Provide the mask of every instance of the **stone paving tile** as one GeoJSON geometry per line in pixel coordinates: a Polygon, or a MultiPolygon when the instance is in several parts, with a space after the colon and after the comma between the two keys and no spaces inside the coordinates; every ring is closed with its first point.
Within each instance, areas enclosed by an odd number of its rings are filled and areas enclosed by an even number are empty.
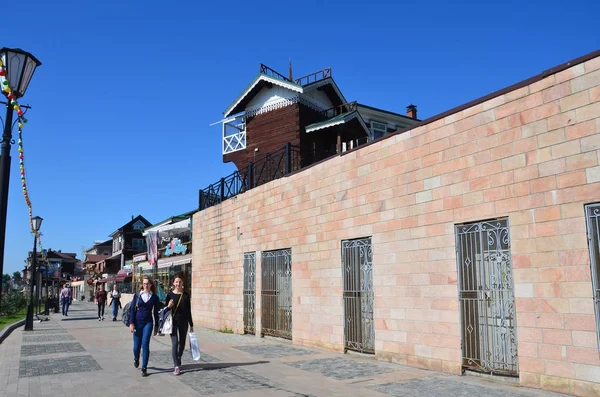
{"type": "Polygon", "coordinates": [[[43,329],[38,328],[34,328],[34,330],[32,331],[24,331],[23,333],[28,335],[45,334],[56,334],[67,333],[67,331],[63,328],[41,328],[43,329]]]}
{"type": "Polygon", "coordinates": [[[276,358],[292,356],[309,355],[313,353],[308,350],[293,347],[284,345],[255,345],[253,346],[236,346],[235,348],[253,355],[266,358],[276,358]]]}
{"type": "Polygon", "coordinates": [[[186,370],[178,378],[179,381],[195,390],[201,395],[208,395],[247,391],[263,389],[273,389],[278,388],[277,384],[269,379],[237,367],[226,368],[193,370],[186,370]]]}
{"type": "Polygon", "coordinates": [[[201,362],[192,361],[187,347],[183,357],[182,376],[174,377],[170,353],[170,338],[152,337],[149,378],[142,378],[132,364],[132,336],[121,324],[84,320],[96,312],[95,304],[75,305],[73,320],[79,314],[82,321],[61,321],[61,317],[52,318],[49,322],[34,325],[37,332],[15,331],[0,347],[0,397],[103,397],[114,394],[123,397],[146,395],[170,395],[175,390],[179,397],[207,396],[234,397],[346,397],[350,396],[373,397],[395,396],[410,397],[432,396],[457,397],[448,391],[468,391],[470,396],[544,397],[560,395],[470,376],[461,377],[365,359],[306,347],[314,355],[299,355],[286,359],[271,359],[249,355],[236,347],[242,345],[254,349],[260,345],[265,346],[278,345],[283,350],[304,347],[267,338],[262,339],[249,335],[230,335],[197,327],[196,332],[203,352],[201,362]],[[76,353],[57,353],[40,356],[21,356],[21,349],[26,340],[50,340],[39,344],[67,344],[59,338],[71,336],[87,350],[76,353]],[[430,379],[422,384],[406,382],[423,377],[430,379]],[[456,382],[459,386],[449,384],[435,388],[442,380],[456,382]],[[296,361],[283,365],[282,361],[296,361]],[[422,392],[413,395],[409,392],[422,392]]]}
{"type": "Polygon", "coordinates": [[[45,354],[68,353],[79,352],[84,352],[85,350],[81,344],[77,343],[58,343],[54,344],[49,344],[27,345],[21,345],[21,357],[44,355],[45,354]]]}
{"type": "Polygon", "coordinates": [[[326,377],[330,377],[340,380],[352,379],[362,377],[377,375],[385,373],[394,372],[395,370],[388,367],[375,364],[349,360],[344,358],[339,358],[330,358],[284,363],[287,365],[306,371],[318,373],[326,377]]]}
{"type": "MultiPolygon", "coordinates": [[[[199,361],[194,361],[191,357],[191,353],[186,350],[182,358],[182,365],[191,364],[196,364],[202,362],[209,363],[214,362],[218,362],[218,359],[208,354],[201,352],[201,357],[199,361]]],[[[172,365],[172,360],[171,351],[151,351],[150,356],[150,361],[155,361],[167,364],[172,365]]]]}
{"type": "Polygon", "coordinates": [[[449,397],[472,396],[501,397],[527,397],[526,395],[518,393],[508,392],[504,390],[493,389],[471,384],[436,378],[429,377],[400,382],[390,383],[368,387],[371,389],[386,395],[394,397],[449,397]]]}
{"type": "Polygon", "coordinates": [[[22,342],[28,344],[32,343],[55,342],[63,342],[72,341],[76,340],[70,335],[66,334],[54,334],[38,335],[34,335],[30,336],[24,333],[23,337],[22,342]]]}
{"type": "Polygon", "coordinates": [[[34,377],[46,375],[74,373],[87,372],[99,370],[103,370],[92,356],[89,355],[85,356],[76,356],[64,358],[60,358],[33,360],[20,360],[19,376],[20,378],[27,377],[34,377]]]}
{"type": "Polygon", "coordinates": [[[195,330],[197,336],[199,340],[205,339],[205,338],[220,344],[237,345],[253,344],[253,345],[265,343],[269,343],[269,338],[263,338],[250,334],[232,334],[224,333],[214,330],[200,328],[195,330]]]}

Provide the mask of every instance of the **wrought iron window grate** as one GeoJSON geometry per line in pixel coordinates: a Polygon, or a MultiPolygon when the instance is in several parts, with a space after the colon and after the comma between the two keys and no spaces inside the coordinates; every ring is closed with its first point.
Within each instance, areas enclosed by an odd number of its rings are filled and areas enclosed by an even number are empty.
{"type": "Polygon", "coordinates": [[[587,229],[588,244],[590,257],[591,271],[593,292],[593,296],[596,318],[596,333],[598,340],[598,347],[600,350],[600,203],[586,205],[585,209],[587,229]]]}
{"type": "Polygon", "coordinates": [[[513,275],[508,218],[490,221],[480,222],[456,226],[456,246],[459,282],[459,302],[461,317],[463,368],[490,373],[517,376],[518,370],[515,301],[514,296],[513,275]]]}
{"type": "Polygon", "coordinates": [[[244,284],[243,288],[244,302],[244,333],[255,334],[255,320],[256,272],[256,254],[252,252],[250,253],[244,253],[244,284]]]}
{"type": "Polygon", "coordinates": [[[375,353],[374,308],[373,265],[371,238],[358,239],[342,241],[342,264],[343,286],[344,320],[345,320],[344,335],[345,348],[364,353],[375,353]]]}
{"type": "Polygon", "coordinates": [[[291,249],[282,249],[280,250],[263,252],[261,259],[261,309],[262,335],[268,335],[280,337],[288,339],[292,339],[292,266],[291,249]]]}

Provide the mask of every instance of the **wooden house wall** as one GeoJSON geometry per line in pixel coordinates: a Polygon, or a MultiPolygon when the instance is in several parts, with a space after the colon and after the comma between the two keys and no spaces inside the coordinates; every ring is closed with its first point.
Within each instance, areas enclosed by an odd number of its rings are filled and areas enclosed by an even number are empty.
{"type": "Polygon", "coordinates": [[[300,124],[301,128],[300,139],[302,158],[303,165],[308,165],[320,158],[320,154],[318,152],[322,151],[327,145],[325,142],[326,135],[331,131],[326,130],[328,129],[315,131],[311,133],[305,133],[305,127],[316,122],[324,121],[326,117],[320,113],[308,107],[301,105],[300,108],[300,124]]]}
{"type": "Polygon", "coordinates": [[[300,127],[299,120],[300,104],[293,104],[288,106],[248,118],[246,124],[246,149],[223,155],[223,162],[233,162],[236,166],[238,170],[242,169],[250,163],[254,161],[255,148],[259,148],[259,152],[255,155],[257,159],[283,148],[286,142],[299,146],[300,144],[300,127]]]}

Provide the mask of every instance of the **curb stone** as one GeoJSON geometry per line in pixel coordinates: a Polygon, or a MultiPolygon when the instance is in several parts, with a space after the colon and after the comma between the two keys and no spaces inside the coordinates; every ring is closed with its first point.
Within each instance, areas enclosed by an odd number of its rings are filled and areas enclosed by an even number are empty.
{"type": "Polygon", "coordinates": [[[22,319],[22,320],[16,322],[4,328],[0,331],[0,344],[17,328],[18,328],[24,325],[26,319],[22,319]]]}

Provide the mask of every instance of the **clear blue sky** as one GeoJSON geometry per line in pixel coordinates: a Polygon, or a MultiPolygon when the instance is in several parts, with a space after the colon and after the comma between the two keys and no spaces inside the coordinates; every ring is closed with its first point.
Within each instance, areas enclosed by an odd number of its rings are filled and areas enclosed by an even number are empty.
{"type": "MultiPolygon", "coordinates": [[[[0,46],[19,47],[31,52],[42,61],[21,104],[31,104],[24,138],[29,190],[35,214],[43,217],[43,247],[78,253],[97,239],[108,239],[108,235],[139,213],[153,223],[197,207],[199,189],[234,171],[231,164],[222,164],[220,127],[208,125],[220,119],[223,111],[257,73],[260,61],[286,74],[288,59],[292,57],[295,75],[306,74],[331,65],[333,75],[347,99],[402,113],[410,102],[418,106],[420,118],[426,118],[539,73],[551,67],[600,48],[597,18],[600,13],[600,1],[576,1],[498,1],[485,6],[482,1],[359,1],[252,2],[246,1],[113,1],[36,1],[12,3],[2,16],[4,25],[0,46]]],[[[27,210],[20,187],[16,144],[13,148],[4,273],[22,269],[33,239],[29,230],[27,210]]]]}

